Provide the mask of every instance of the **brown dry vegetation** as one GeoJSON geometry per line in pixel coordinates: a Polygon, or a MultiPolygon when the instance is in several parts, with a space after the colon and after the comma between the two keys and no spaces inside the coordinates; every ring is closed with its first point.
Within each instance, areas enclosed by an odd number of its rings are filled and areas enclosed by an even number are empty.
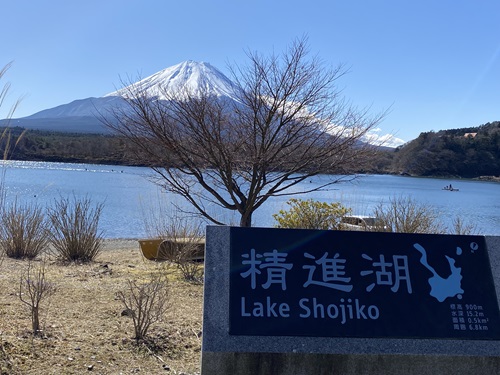
{"type": "Polygon", "coordinates": [[[80,374],[84,373],[107,374],[141,373],[146,374],[194,374],[200,372],[203,285],[184,282],[177,271],[164,263],[159,264],[143,259],[137,240],[106,240],[102,251],[95,262],[87,264],[64,264],[49,257],[46,265],[46,278],[57,286],[57,292],[41,306],[41,324],[43,331],[41,337],[34,337],[31,333],[31,320],[29,311],[19,298],[19,280],[27,265],[27,261],[5,258],[0,267],[0,362],[1,374],[80,374]],[[128,279],[145,280],[148,274],[161,266],[168,272],[170,295],[170,307],[163,322],[152,327],[149,334],[153,343],[148,346],[135,344],[132,318],[120,315],[124,308],[116,296],[117,291],[124,290],[128,279]]]}

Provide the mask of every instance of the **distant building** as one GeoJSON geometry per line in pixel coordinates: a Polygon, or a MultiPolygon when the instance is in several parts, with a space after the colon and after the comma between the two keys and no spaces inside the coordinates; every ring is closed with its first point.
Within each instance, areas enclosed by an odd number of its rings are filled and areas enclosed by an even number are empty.
{"type": "Polygon", "coordinates": [[[465,133],[464,136],[466,138],[475,138],[477,134],[478,133],[465,133]]]}

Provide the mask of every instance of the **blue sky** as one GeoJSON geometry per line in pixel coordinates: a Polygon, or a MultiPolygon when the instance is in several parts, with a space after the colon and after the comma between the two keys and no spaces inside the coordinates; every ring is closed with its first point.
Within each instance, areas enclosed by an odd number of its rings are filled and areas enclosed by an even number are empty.
{"type": "MultiPolygon", "coordinates": [[[[390,133],[406,141],[416,138],[420,132],[480,125],[500,118],[500,0],[349,1],[324,0],[256,0],[248,1],[196,0],[188,2],[161,0],[48,0],[44,1],[2,0],[0,4],[2,32],[0,52],[0,66],[14,62],[5,79],[11,83],[10,100],[24,96],[15,117],[22,117],[78,99],[101,96],[121,87],[121,79],[145,77],[185,60],[207,61],[227,74],[227,64],[245,64],[247,50],[267,54],[283,51],[295,39],[307,35],[311,52],[332,67],[342,63],[349,67],[349,73],[339,82],[346,96],[355,106],[370,107],[374,114],[391,108],[381,125],[379,135],[390,133]]],[[[5,115],[6,103],[0,114],[5,115]]]]}

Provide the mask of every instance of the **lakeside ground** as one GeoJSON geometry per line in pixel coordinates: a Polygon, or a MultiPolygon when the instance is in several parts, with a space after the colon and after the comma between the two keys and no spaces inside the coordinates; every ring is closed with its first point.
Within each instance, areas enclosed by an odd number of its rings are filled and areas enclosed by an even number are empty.
{"type": "MultiPolygon", "coordinates": [[[[48,281],[55,284],[57,291],[42,307],[42,326],[44,330],[42,338],[34,338],[31,332],[31,318],[28,308],[19,300],[19,289],[20,279],[28,264],[26,260],[16,260],[5,257],[0,267],[0,374],[128,374],[132,373],[155,374],[196,374],[200,372],[203,291],[203,285],[185,282],[173,267],[149,261],[142,257],[137,240],[104,240],[103,250],[94,263],[85,264],[63,264],[48,256],[46,276],[48,281]],[[125,289],[127,280],[144,280],[149,273],[159,268],[167,269],[169,277],[170,306],[164,321],[152,327],[150,334],[156,345],[155,351],[143,346],[137,347],[132,339],[134,332],[131,318],[120,314],[125,309],[116,296],[117,292],[125,289]]],[[[35,264],[42,263],[38,259],[35,264]]]]}

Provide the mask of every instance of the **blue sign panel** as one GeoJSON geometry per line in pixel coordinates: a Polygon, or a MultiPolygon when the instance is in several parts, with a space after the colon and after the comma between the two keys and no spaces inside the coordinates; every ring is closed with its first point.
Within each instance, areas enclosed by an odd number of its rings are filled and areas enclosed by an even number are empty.
{"type": "Polygon", "coordinates": [[[500,339],[500,314],[484,236],[463,236],[303,230],[259,228],[231,228],[230,323],[230,335],[275,335],[298,336],[486,339],[500,339]]]}

